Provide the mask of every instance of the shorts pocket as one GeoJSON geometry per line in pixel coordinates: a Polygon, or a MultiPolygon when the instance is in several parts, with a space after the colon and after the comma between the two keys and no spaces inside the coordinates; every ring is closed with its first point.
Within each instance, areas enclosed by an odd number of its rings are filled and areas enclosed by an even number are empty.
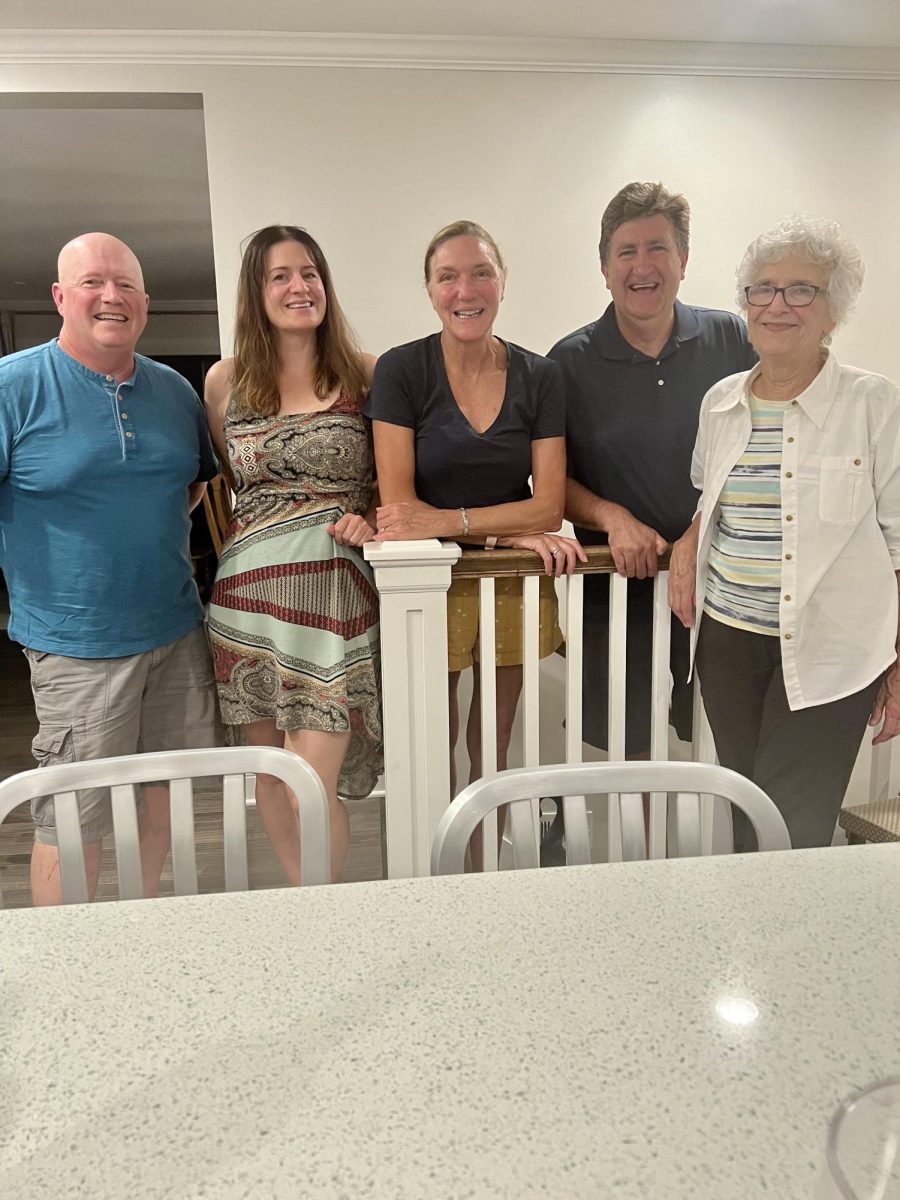
{"type": "Polygon", "coordinates": [[[44,669],[42,665],[49,656],[49,652],[35,650],[25,647],[24,654],[28,663],[31,681],[33,689],[37,687],[43,674],[44,669]]]}
{"type": "Polygon", "coordinates": [[[213,687],[214,682],[212,656],[210,645],[205,625],[201,625],[188,636],[189,640],[188,650],[191,672],[195,686],[203,688],[213,687]]]}
{"type": "Polygon", "coordinates": [[[43,767],[60,763],[70,763],[75,761],[75,752],[71,725],[48,725],[42,726],[32,742],[32,754],[39,767],[43,767]]]}
{"type": "Polygon", "coordinates": [[[856,522],[868,506],[867,499],[871,500],[873,493],[868,458],[861,456],[843,456],[839,457],[823,457],[820,466],[819,491],[819,518],[827,524],[848,525],[856,522]]]}

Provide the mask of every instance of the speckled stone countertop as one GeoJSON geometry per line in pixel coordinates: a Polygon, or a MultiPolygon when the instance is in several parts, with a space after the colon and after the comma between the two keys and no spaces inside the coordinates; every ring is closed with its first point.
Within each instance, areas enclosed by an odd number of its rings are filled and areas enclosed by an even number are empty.
{"type": "Polygon", "coordinates": [[[5,1200],[121,1200],[362,1198],[613,1197],[617,1200],[799,1200],[813,1193],[832,1108],[851,1089],[900,1069],[900,847],[884,846],[588,867],[0,913],[0,1195],[5,1200]]]}

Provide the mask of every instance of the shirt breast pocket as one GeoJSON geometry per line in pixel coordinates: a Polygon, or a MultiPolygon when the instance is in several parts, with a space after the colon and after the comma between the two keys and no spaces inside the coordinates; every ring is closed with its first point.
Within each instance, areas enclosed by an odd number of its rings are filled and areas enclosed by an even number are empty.
{"type": "Polygon", "coordinates": [[[821,458],[819,486],[819,517],[824,523],[838,525],[849,525],[857,522],[873,496],[869,462],[866,456],[838,456],[821,458]]]}

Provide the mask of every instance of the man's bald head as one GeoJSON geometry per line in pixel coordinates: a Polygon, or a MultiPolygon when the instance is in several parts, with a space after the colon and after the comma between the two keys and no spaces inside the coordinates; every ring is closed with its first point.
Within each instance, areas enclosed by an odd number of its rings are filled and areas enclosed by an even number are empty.
{"type": "Polygon", "coordinates": [[[59,340],[60,347],[83,365],[96,372],[126,379],[134,369],[134,349],[146,325],[149,299],[145,292],[142,271],[136,255],[124,242],[110,234],[95,232],[75,237],[61,249],[58,261],[58,281],[52,286],[53,297],[63,322],[59,340]]]}
{"type": "Polygon", "coordinates": [[[112,235],[100,232],[81,234],[68,242],[61,250],[58,257],[57,278],[61,284],[67,284],[85,263],[98,256],[109,259],[118,259],[123,267],[134,275],[140,286],[140,291],[144,290],[143,274],[139,260],[129,246],[120,239],[112,235]]]}

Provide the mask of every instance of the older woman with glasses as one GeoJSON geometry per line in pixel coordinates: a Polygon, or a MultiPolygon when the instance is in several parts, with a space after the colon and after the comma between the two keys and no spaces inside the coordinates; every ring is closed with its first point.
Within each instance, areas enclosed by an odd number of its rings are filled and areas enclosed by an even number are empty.
{"type": "MultiPolygon", "coordinates": [[[[900,668],[897,655],[900,564],[900,388],[879,375],[840,364],[829,348],[832,332],[847,316],[861,288],[864,270],[859,251],[837,224],[794,217],[751,243],[738,270],[738,295],[760,363],[750,371],[720,381],[704,397],[691,475],[702,494],[693,525],[673,547],[669,583],[671,608],[686,626],[693,626],[692,646],[720,762],[754,780],[779,805],[795,847],[828,846],[866,724],[882,726],[873,741],[885,742],[900,730],[900,668]]],[[[736,815],[735,850],[751,848],[752,830],[736,815]]]]}

